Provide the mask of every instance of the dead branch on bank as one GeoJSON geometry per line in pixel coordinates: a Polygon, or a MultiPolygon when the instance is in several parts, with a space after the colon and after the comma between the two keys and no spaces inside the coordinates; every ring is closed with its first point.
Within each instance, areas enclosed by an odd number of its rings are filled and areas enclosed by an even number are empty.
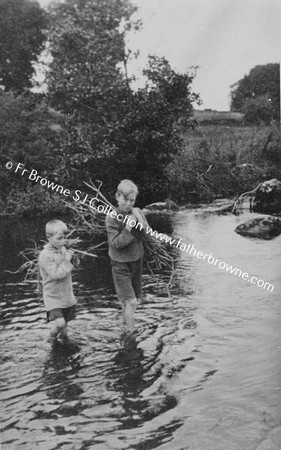
{"type": "Polygon", "coordinates": [[[232,211],[233,214],[236,214],[238,207],[242,204],[245,199],[245,198],[249,197],[252,198],[256,192],[260,187],[262,184],[263,183],[259,183],[259,184],[256,188],[251,191],[246,192],[240,195],[238,199],[235,202],[232,211]]]}

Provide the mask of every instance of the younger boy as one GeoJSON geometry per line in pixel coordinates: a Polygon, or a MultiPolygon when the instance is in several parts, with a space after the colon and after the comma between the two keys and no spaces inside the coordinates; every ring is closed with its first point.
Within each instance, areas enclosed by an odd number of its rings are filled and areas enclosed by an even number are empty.
{"type": "Polygon", "coordinates": [[[60,343],[64,343],[67,339],[67,323],[75,318],[75,310],[76,300],[73,294],[71,273],[75,266],[79,265],[79,261],[72,251],[66,250],[65,246],[66,240],[66,235],[68,231],[66,224],[60,220],[51,220],[46,225],[46,235],[48,242],[44,247],[39,256],[39,266],[42,279],[43,289],[43,298],[47,316],[47,323],[52,322],[49,339],[48,340],[51,344],[60,343]]]}
{"type": "Polygon", "coordinates": [[[122,304],[122,309],[123,321],[125,328],[125,340],[133,341],[133,337],[135,316],[135,311],[137,304],[137,300],[142,298],[142,262],[144,251],[143,249],[142,238],[148,224],[143,214],[138,208],[134,208],[134,204],[138,193],[138,187],[130,180],[122,180],[117,188],[116,198],[118,205],[115,211],[111,211],[106,218],[106,228],[108,237],[109,253],[111,260],[113,279],[117,296],[122,304]]]}

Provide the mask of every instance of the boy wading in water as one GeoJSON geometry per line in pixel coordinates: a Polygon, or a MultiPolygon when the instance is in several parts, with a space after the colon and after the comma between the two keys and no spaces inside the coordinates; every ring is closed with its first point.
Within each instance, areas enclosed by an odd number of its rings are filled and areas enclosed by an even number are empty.
{"type": "Polygon", "coordinates": [[[39,256],[39,266],[43,287],[43,299],[47,315],[47,323],[51,321],[52,325],[48,341],[52,344],[64,344],[67,340],[67,323],[71,320],[75,319],[75,310],[76,300],[73,293],[71,273],[74,268],[79,265],[79,260],[73,253],[65,248],[66,238],[68,231],[66,224],[60,220],[51,220],[46,225],[46,235],[48,242],[44,247],[39,256]]]}
{"type": "Polygon", "coordinates": [[[116,198],[118,205],[115,211],[108,213],[106,219],[106,228],[108,237],[109,249],[109,255],[111,260],[113,279],[117,296],[122,305],[122,313],[125,330],[123,334],[124,342],[125,346],[133,348],[135,344],[134,334],[135,311],[137,304],[137,300],[140,300],[142,296],[142,262],[144,253],[142,239],[148,225],[144,216],[138,208],[134,208],[134,204],[138,193],[138,188],[131,180],[122,180],[117,188],[116,198]]]}

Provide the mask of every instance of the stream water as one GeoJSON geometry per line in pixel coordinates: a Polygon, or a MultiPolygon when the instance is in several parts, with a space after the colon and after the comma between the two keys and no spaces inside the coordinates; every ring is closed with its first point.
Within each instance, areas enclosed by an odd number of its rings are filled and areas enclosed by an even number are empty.
{"type": "MultiPolygon", "coordinates": [[[[178,254],[173,287],[168,292],[163,282],[166,274],[159,275],[157,285],[151,275],[144,275],[144,300],[137,308],[136,317],[138,349],[131,353],[124,352],[119,342],[121,320],[119,304],[114,294],[108,261],[102,259],[91,264],[83,264],[74,276],[74,288],[78,303],[77,319],[70,323],[70,337],[77,344],[67,349],[51,349],[46,341],[48,334],[42,302],[33,285],[23,282],[21,276],[1,274],[1,362],[2,450],[62,449],[67,450],[106,449],[225,450],[276,450],[281,448],[281,344],[280,340],[281,236],[269,241],[243,238],[234,232],[235,227],[248,218],[249,214],[217,216],[211,206],[177,212],[172,219],[174,234],[204,253],[212,253],[216,258],[274,285],[272,293],[180,250],[178,254]]],[[[16,255],[26,243],[27,236],[36,240],[43,238],[43,224],[17,224],[2,222],[1,267],[13,269],[17,264],[16,255]]]]}

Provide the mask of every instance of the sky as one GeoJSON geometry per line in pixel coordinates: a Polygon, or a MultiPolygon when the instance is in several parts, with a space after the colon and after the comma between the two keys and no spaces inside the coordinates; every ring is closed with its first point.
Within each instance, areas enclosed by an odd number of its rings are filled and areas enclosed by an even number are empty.
{"type": "MultiPolygon", "coordinates": [[[[142,29],[136,33],[130,33],[127,38],[127,47],[134,51],[141,51],[137,61],[133,61],[128,65],[129,73],[139,77],[135,87],[143,86],[142,69],[146,66],[148,54],[164,57],[169,61],[173,69],[181,73],[192,71],[191,66],[199,66],[196,76],[192,84],[192,90],[200,95],[203,104],[199,106],[193,105],[198,109],[212,109],[221,111],[230,109],[230,87],[246,75],[255,65],[280,62],[281,46],[281,0],[130,0],[139,9],[133,18],[142,19],[142,29]]],[[[41,7],[47,5],[51,0],[40,0],[41,7]]]]}

